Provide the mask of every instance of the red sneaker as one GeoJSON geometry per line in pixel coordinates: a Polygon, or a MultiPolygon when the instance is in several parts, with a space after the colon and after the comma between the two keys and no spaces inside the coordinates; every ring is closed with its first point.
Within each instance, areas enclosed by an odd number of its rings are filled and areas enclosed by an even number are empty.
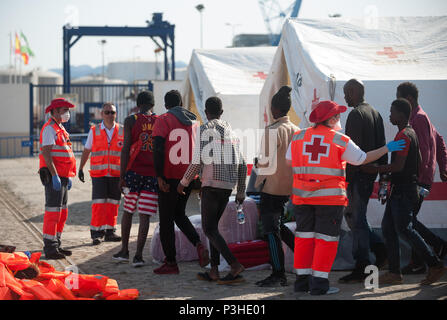
{"type": "Polygon", "coordinates": [[[178,266],[175,262],[175,264],[169,264],[165,262],[163,265],[158,268],[157,268],[152,271],[156,274],[179,274],[179,271],[178,266]]]}
{"type": "Polygon", "coordinates": [[[199,259],[199,263],[200,267],[204,267],[209,264],[210,259],[209,258],[209,251],[201,243],[197,245],[197,251],[199,259]]]}

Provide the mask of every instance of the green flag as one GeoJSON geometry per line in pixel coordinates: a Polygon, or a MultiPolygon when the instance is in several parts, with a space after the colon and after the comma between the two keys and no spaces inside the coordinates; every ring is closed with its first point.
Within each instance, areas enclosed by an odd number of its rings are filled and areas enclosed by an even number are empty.
{"type": "Polygon", "coordinates": [[[27,39],[25,35],[21,31],[21,38],[23,39],[24,43],[25,44],[21,44],[21,49],[22,53],[26,53],[33,58],[34,54],[30,47],[27,39]]]}

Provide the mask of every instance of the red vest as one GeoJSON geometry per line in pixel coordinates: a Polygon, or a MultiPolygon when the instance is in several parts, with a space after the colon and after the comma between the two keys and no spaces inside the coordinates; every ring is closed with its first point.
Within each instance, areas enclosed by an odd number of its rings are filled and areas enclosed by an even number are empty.
{"type": "Polygon", "coordinates": [[[120,160],[124,137],[124,132],[123,128],[120,124],[116,123],[110,144],[108,141],[107,134],[105,129],[101,130],[100,124],[91,127],[93,135],[92,149],[90,163],[90,173],[91,177],[102,177],[107,176],[116,177],[120,177],[120,160]]]}
{"type": "MultiPolygon", "coordinates": [[[[41,130],[40,135],[40,145],[42,145],[42,134],[44,130],[47,126],[51,126],[54,130],[56,132],[55,145],[53,145],[51,152],[52,160],[57,172],[60,177],[72,177],[76,176],[76,160],[71,148],[71,143],[69,139],[69,135],[65,129],[61,126],[57,124],[53,118],[50,118],[44,125],[41,130]]],[[[42,147],[40,147],[39,162],[39,168],[47,167],[45,160],[42,153],[42,147]]]]}
{"type": "Polygon", "coordinates": [[[295,205],[339,205],[346,206],[348,203],[346,192],[347,185],[345,172],[346,166],[346,161],[342,160],[342,156],[345,151],[350,138],[334,130],[323,125],[320,125],[315,128],[309,128],[297,131],[293,136],[291,149],[292,153],[293,181],[293,191],[292,200],[295,205]]]}

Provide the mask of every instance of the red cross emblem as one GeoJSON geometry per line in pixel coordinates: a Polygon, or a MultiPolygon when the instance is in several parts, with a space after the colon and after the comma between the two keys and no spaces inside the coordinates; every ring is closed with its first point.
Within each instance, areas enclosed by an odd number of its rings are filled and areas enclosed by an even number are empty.
{"type": "Polygon", "coordinates": [[[394,51],[392,47],[384,47],[384,51],[377,51],[377,54],[380,55],[387,55],[389,59],[390,58],[392,59],[394,58],[398,58],[398,54],[404,54],[404,52],[402,51],[394,51]]]}
{"type": "Polygon", "coordinates": [[[265,80],[267,78],[267,74],[266,74],[263,72],[258,72],[252,76],[254,77],[258,77],[263,80],[265,80]]]}
{"type": "Polygon", "coordinates": [[[309,156],[309,158],[308,162],[314,164],[319,164],[322,156],[327,157],[329,156],[330,147],[330,143],[325,143],[323,142],[324,138],[324,136],[318,135],[313,135],[311,139],[311,142],[304,142],[303,147],[304,145],[304,149],[303,154],[309,156]]]}

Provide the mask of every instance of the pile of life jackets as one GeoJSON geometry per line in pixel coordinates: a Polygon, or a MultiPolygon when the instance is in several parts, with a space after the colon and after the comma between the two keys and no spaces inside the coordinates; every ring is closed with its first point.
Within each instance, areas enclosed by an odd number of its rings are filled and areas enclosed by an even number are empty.
{"type": "Polygon", "coordinates": [[[138,298],[139,294],[138,289],[128,289],[120,290],[117,281],[100,274],[92,275],[78,274],[68,271],[56,271],[52,265],[43,261],[39,261],[41,256],[41,252],[31,254],[22,252],[8,253],[0,252],[0,300],[133,300],[138,298]],[[30,267],[35,268],[35,272],[37,276],[32,279],[21,279],[19,276],[20,272],[27,271],[30,267]]]}

